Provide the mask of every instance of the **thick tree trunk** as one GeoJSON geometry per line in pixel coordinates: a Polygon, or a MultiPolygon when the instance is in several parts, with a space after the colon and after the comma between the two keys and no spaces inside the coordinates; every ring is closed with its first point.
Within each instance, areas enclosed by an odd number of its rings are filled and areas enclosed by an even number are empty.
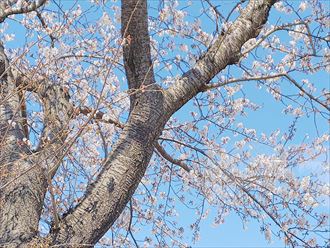
{"type": "Polygon", "coordinates": [[[10,243],[14,248],[30,240],[38,234],[39,221],[43,204],[46,185],[43,171],[35,162],[29,158],[29,150],[27,145],[23,143],[24,134],[22,122],[21,105],[20,99],[10,67],[2,45],[0,47],[1,58],[0,65],[1,69],[0,74],[0,137],[1,141],[0,158],[0,245],[10,243]]]}
{"type": "Polygon", "coordinates": [[[30,241],[38,235],[39,222],[44,200],[45,192],[47,185],[43,171],[38,165],[26,160],[18,160],[7,164],[4,166],[5,170],[2,169],[1,172],[5,171],[6,169],[12,171],[7,174],[11,176],[9,177],[4,176],[0,178],[2,182],[8,183],[8,186],[1,190],[0,195],[1,210],[0,213],[0,231],[1,235],[0,240],[0,244],[5,244],[9,243],[14,247],[19,247],[23,244],[30,241]],[[23,175],[20,173],[25,172],[23,175]]]}
{"type": "Polygon", "coordinates": [[[161,91],[150,92],[139,99],[131,115],[129,120],[122,133],[117,145],[114,149],[95,182],[88,190],[84,198],[74,211],[62,220],[60,226],[60,230],[54,230],[53,237],[55,244],[73,243],[94,244],[100,239],[111,226],[121,213],[137,187],[147,167],[153,152],[154,144],[167,120],[167,116],[164,114],[166,109],[163,95],[161,91]]]}
{"type": "MultiPolygon", "coordinates": [[[[228,65],[237,62],[240,57],[240,49],[246,41],[257,36],[262,26],[266,22],[270,8],[275,1],[271,0],[251,0],[242,14],[225,34],[220,36],[191,70],[186,73],[167,90],[161,89],[155,82],[150,54],[148,27],[147,0],[122,0],[122,34],[126,41],[123,47],[125,68],[129,87],[132,90],[130,116],[117,143],[96,180],[88,189],[80,203],[69,213],[61,219],[58,226],[54,226],[50,234],[51,242],[65,248],[69,244],[86,244],[92,246],[106,233],[123,210],[143,177],[153,152],[154,145],[168,119],[189,100],[201,91],[205,85],[218,73],[228,65]]],[[[9,83],[7,77],[1,76],[1,89],[2,99],[7,96],[9,100],[0,102],[1,136],[6,138],[1,142],[0,169],[0,204],[0,245],[11,243],[14,247],[25,244],[37,236],[38,224],[47,186],[48,168],[54,165],[54,160],[48,157],[51,152],[58,151],[66,137],[66,126],[70,116],[63,120],[57,114],[62,111],[70,112],[70,107],[61,91],[53,88],[48,91],[51,95],[43,95],[46,115],[45,121],[46,125],[44,135],[51,138],[50,146],[46,148],[42,145],[38,154],[30,155],[26,146],[18,145],[17,140],[22,139],[24,134],[21,126],[11,127],[7,121],[12,120],[19,106],[18,95],[13,84],[9,83]],[[54,101],[53,94],[64,101],[54,101]],[[55,133],[65,133],[58,138],[55,133]]],[[[6,69],[7,60],[3,59],[1,66],[6,69]]]]}
{"type": "Polygon", "coordinates": [[[62,220],[59,229],[53,231],[53,239],[55,244],[73,243],[78,244],[95,244],[111,226],[121,213],[137,187],[144,174],[153,153],[154,144],[168,119],[166,104],[161,88],[155,84],[154,74],[150,57],[150,39],[148,33],[148,25],[147,4],[146,0],[122,0],[122,36],[126,41],[124,45],[124,56],[125,68],[129,87],[132,91],[131,98],[130,117],[116,146],[111,153],[94,185],[89,188],[84,198],[74,211],[62,220]],[[146,87],[146,91],[141,90],[146,87]]]}
{"type": "Polygon", "coordinates": [[[32,84],[26,85],[22,85],[12,73],[12,69],[6,56],[2,45],[0,45],[0,128],[0,231],[0,247],[5,246],[21,247],[29,242],[38,235],[39,223],[41,214],[48,185],[48,179],[53,176],[58,160],[64,152],[63,143],[67,135],[67,129],[72,109],[65,94],[58,86],[48,85],[44,82],[36,87],[32,84]],[[24,125],[25,121],[21,111],[22,105],[25,104],[20,96],[22,89],[27,87],[38,95],[43,100],[44,106],[44,130],[41,140],[47,140],[47,142],[40,142],[40,146],[37,152],[32,152],[23,139],[27,138],[24,125]]]}

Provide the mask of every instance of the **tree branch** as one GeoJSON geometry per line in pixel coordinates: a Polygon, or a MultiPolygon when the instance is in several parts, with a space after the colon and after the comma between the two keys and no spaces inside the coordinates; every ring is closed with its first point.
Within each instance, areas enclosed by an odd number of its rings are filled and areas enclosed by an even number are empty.
{"type": "Polygon", "coordinates": [[[165,91],[155,84],[153,75],[149,44],[147,6],[146,0],[122,0],[122,32],[124,40],[124,60],[126,72],[130,89],[136,89],[144,85],[150,85],[150,90],[142,91],[131,99],[131,110],[128,122],[125,126],[117,143],[103,166],[102,170],[93,184],[89,186],[83,198],[73,211],[62,218],[57,229],[53,229],[51,233],[53,244],[80,243],[95,244],[113,224],[125,207],[133,194],[144,174],[153,152],[154,145],[170,116],[186,102],[201,91],[203,85],[209,82],[214,75],[231,63],[235,63],[239,58],[241,46],[249,39],[257,36],[262,25],[266,22],[270,8],[274,1],[269,0],[259,1],[251,1],[247,8],[225,35],[220,37],[199,62],[188,72],[182,76],[181,80],[165,91]]]}
{"type": "Polygon", "coordinates": [[[6,242],[10,242],[12,246],[18,247],[20,244],[28,241],[34,237],[38,231],[39,221],[43,205],[44,196],[47,188],[47,184],[43,168],[34,159],[27,144],[23,142],[24,134],[23,116],[21,109],[24,99],[20,99],[19,90],[16,83],[2,44],[0,42],[0,99],[6,99],[0,102],[0,135],[1,139],[0,160],[0,233],[3,234],[0,238],[0,244],[6,242]]]}
{"type": "Polygon", "coordinates": [[[205,84],[208,84],[212,78],[227,66],[231,64],[237,63],[241,55],[241,49],[245,42],[255,37],[259,34],[262,27],[267,20],[271,6],[277,1],[273,0],[262,0],[264,1],[251,0],[243,12],[224,34],[220,35],[214,43],[196,63],[196,64],[168,89],[166,93],[172,104],[169,110],[170,113],[174,113],[193,97],[198,93],[202,91],[205,84]]]}
{"type": "Polygon", "coordinates": [[[27,3],[21,3],[21,6],[13,7],[9,6],[5,6],[5,5],[3,2],[0,6],[0,23],[2,23],[8,16],[16,14],[21,14],[31,12],[36,10],[47,2],[47,0],[36,0],[29,4],[27,3]]]}
{"type": "Polygon", "coordinates": [[[277,73],[279,74],[250,77],[244,78],[230,79],[226,81],[214,84],[210,84],[206,85],[203,86],[201,91],[205,91],[220,87],[222,87],[233,83],[250,81],[254,81],[272,79],[277,78],[284,77],[287,79],[304,94],[313,101],[314,101],[319,104],[327,110],[330,111],[330,107],[326,104],[327,99],[324,100],[324,102],[314,96],[306,91],[302,86],[287,73],[277,73]]]}
{"type": "MultiPolygon", "coordinates": [[[[119,139],[103,166],[102,170],[93,184],[89,185],[84,197],[72,212],[63,217],[60,221],[58,229],[52,229],[51,234],[53,244],[80,243],[95,244],[113,224],[127,204],[142,178],[152,155],[155,143],[168,119],[165,114],[163,91],[155,84],[151,64],[149,43],[147,5],[146,0],[122,0],[122,34],[125,42],[124,47],[124,62],[130,89],[137,89],[143,85],[148,85],[149,90],[143,91],[131,98],[131,110],[128,122],[124,126],[119,139]]],[[[91,110],[81,109],[85,113],[91,110]]]]}
{"type": "MultiPolygon", "coordinates": [[[[329,111],[330,111],[330,107],[325,103],[316,98],[311,94],[309,93],[304,89],[303,88],[299,83],[287,74],[282,75],[285,77],[298,88],[301,92],[307,96],[312,100],[316,102],[322,106],[329,111]]],[[[326,100],[325,101],[326,103],[326,100]]]]}
{"type": "MultiPolygon", "coordinates": [[[[124,127],[124,123],[123,125],[120,121],[105,117],[106,115],[106,114],[100,111],[96,111],[96,112],[93,118],[95,120],[97,120],[101,122],[112,124],[119,128],[123,129],[124,127]]],[[[94,112],[94,110],[87,107],[80,107],[75,109],[76,114],[82,113],[81,114],[87,115],[93,112],[94,112]]]]}
{"type": "Polygon", "coordinates": [[[174,158],[166,152],[166,150],[157,142],[155,142],[155,147],[161,156],[173,164],[174,164],[180,167],[185,170],[185,171],[190,172],[190,169],[191,170],[187,164],[186,164],[181,160],[176,159],[174,158]]]}
{"type": "Polygon", "coordinates": [[[138,92],[137,94],[130,94],[130,111],[134,108],[136,101],[140,94],[138,90],[141,87],[155,83],[153,68],[151,59],[150,46],[150,39],[148,31],[147,0],[128,0],[122,2],[122,14],[121,18],[122,26],[121,31],[124,42],[123,47],[123,53],[124,63],[129,89],[133,92],[138,92]]]}
{"type": "Polygon", "coordinates": [[[264,80],[277,78],[282,77],[286,74],[281,73],[279,74],[271,75],[259,76],[243,78],[237,78],[226,80],[226,81],[214,84],[208,84],[203,86],[202,90],[203,92],[209,90],[216,88],[222,87],[227,85],[239,82],[252,81],[264,80]]]}

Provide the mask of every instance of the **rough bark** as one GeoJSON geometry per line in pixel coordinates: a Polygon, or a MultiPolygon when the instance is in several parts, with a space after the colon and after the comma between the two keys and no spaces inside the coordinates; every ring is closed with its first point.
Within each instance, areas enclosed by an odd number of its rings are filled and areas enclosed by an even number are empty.
{"type": "Polygon", "coordinates": [[[126,75],[128,83],[131,103],[130,107],[131,111],[135,105],[137,99],[141,94],[142,90],[145,86],[148,91],[148,85],[155,83],[154,75],[150,53],[150,39],[148,31],[148,25],[147,2],[146,0],[131,0],[129,1],[122,1],[121,12],[122,10],[121,23],[121,31],[124,42],[123,49],[123,56],[126,75]]]}
{"type": "MultiPolygon", "coordinates": [[[[246,41],[257,36],[262,26],[266,22],[270,8],[275,1],[271,0],[251,0],[242,14],[225,34],[219,36],[215,42],[195,65],[167,90],[161,89],[155,82],[150,55],[150,48],[148,30],[147,0],[122,0],[122,34],[125,42],[123,46],[125,68],[129,87],[132,91],[130,117],[122,132],[121,136],[94,183],[88,187],[84,197],[72,212],[66,214],[60,221],[58,226],[54,226],[51,232],[52,243],[65,247],[69,244],[87,244],[92,246],[106,233],[123,210],[137,187],[146,170],[154,149],[154,145],[171,115],[202,90],[205,85],[218,73],[228,65],[237,62],[240,57],[240,49],[246,41]]],[[[9,171],[8,178],[2,175],[1,184],[13,177],[13,171],[21,171],[24,166],[31,170],[23,175],[4,190],[0,192],[0,197],[5,207],[0,212],[0,243],[10,242],[23,243],[35,237],[43,199],[47,185],[45,178],[44,166],[39,166],[40,157],[34,161],[32,155],[28,159],[18,160],[21,153],[15,156],[11,153],[5,156],[6,162],[2,158],[0,173],[7,173],[3,168],[9,171]],[[13,210],[8,209],[10,204],[16,204],[13,210]]],[[[55,121],[45,120],[49,129],[45,129],[46,136],[50,136],[53,141],[52,146],[47,151],[59,148],[66,136],[55,138],[52,134],[52,129],[56,133],[65,131],[64,123],[56,115],[67,108],[67,99],[63,105],[51,100],[45,95],[44,103],[46,111],[55,121]]],[[[17,98],[5,102],[11,103],[9,112],[18,107],[17,98]]],[[[16,139],[22,131],[19,127],[10,130],[16,139]]],[[[60,91],[53,88],[49,92],[61,95],[60,91]]],[[[3,89],[10,89],[8,80],[3,89]]],[[[14,141],[8,145],[16,146],[14,141]]],[[[66,99],[62,94],[61,99],[66,99]]],[[[6,108],[1,105],[2,110],[6,108]]],[[[7,119],[1,122],[6,123],[7,119]]]]}
{"type": "Polygon", "coordinates": [[[161,89],[155,83],[150,55],[150,42],[148,34],[147,0],[123,0],[122,5],[122,37],[130,40],[124,46],[124,59],[127,78],[130,89],[137,90],[143,85],[148,86],[147,91],[132,92],[131,101],[131,111],[129,120],[122,133],[117,145],[113,150],[94,184],[87,191],[84,198],[71,214],[62,219],[58,230],[53,230],[53,239],[56,244],[71,243],[95,244],[111,226],[120,214],[133,194],[144,174],[153,152],[153,145],[160,134],[167,120],[166,111],[166,103],[161,89]]]}
{"type": "Polygon", "coordinates": [[[161,91],[154,91],[146,94],[139,98],[138,103],[133,110],[128,123],[122,132],[121,137],[117,145],[114,149],[95,182],[88,190],[82,202],[76,207],[74,211],[63,219],[60,224],[59,230],[53,230],[53,238],[55,243],[74,243],[95,244],[111,226],[120,214],[131,197],[143,176],[151,157],[153,150],[153,144],[159,135],[166,121],[164,114],[166,104],[163,95],[161,91]]]}
{"type": "Polygon", "coordinates": [[[39,222],[48,185],[49,180],[54,174],[56,170],[54,170],[59,163],[58,159],[63,153],[63,147],[64,141],[68,133],[67,130],[72,111],[72,107],[68,100],[67,96],[58,85],[48,83],[44,81],[35,85],[34,83],[26,84],[12,72],[12,68],[5,54],[2,44],[0,47],[0,68],[1,66],[0,77],[0,135],[1,139],[0,162],[0,246],[7,246],[19,247],[25,245],[38,235],[39,222]],[[23,89],[27,89],[36,93],[42,99],[44,110],[44,131],[37,151],[32,152],[24,141],[25,136],[25,128],[24,124],[26,120],[22,114],[21,108],[24,104],[24,98],[19,97],[23,89]]]}
{"type": "Polygon", "coordinates": [[[37,235],[38,231],[38,225],[43,203],[45,189],[45,182],[42,170],[29,159],[30,152],[28,146],[21,140],[25,137],[22,123],[21,104],[18,91],[2,44],[0,48],[1,56],[0,66],[1,68],[0,75],[0,96],[1,101],[0,106],[0,135],[1,139],[0,164],[0,244],[6,243],[10,243],[14,246],[19,246],[19,244],[27,242],[37,235]]]}

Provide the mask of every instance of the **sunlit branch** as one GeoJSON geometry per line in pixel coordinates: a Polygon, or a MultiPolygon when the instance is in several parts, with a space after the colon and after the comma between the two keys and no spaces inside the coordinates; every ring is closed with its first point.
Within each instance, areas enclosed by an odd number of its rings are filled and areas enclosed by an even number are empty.
{"type": "Polygon", "coordinates": [[[155,147],[161,156],[173,164],[174,164],[180,167],[186,171],[189,172],[191,170],[188,165],[183,162],[184,161],[180,160],[174,158],[166,152],[166,150],[157,142],[155,142],[155,147]]]}
{"type": "Polygon", "coordinates": [[[22,6],[13,7],[5,8],[4,4],[1,4],[0,7],[0,23],[2,23],[8,16],[16,14],[21,14],[31,12],[36,10],[47,2],[47,0],[36,0],[29,4],[23,5],[25,4],[21,3],[22,6]]]}
{"type": "Polygon", "coordinates": [[[218,36],[216,40],[189,71],[183,74],[182,77],[173,84],[167,90],[170,99],[176,99],[172,103],[172,107],[168,112],[174,112],[198,93],[202,90],[204,85],[209,83],[218,73],[228,66],[239,62],[239,60],[242,56],[241,51],[242,46],[250,39],[257,37],[266,21],[271,7],[277,1],[271,0],[267,0],[263,1],[250,1],[249,3],[241,15],[229,28],[225,33],[218,36]]]}

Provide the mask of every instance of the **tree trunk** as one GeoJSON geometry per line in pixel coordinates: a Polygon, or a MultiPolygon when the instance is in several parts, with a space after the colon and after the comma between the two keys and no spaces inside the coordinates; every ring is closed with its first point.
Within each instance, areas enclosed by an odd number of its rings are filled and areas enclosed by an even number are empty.
{"type": "MultiPolygon", "coordinates": [[[[156,85],[150,55],[150,40],[148,32],[147,0],[122,0],[122,33],[124,40],[124,61],[128,84],[132,94],[129,120],[125,126],[118,141],[94,183],[89,186],[83,198],[75,208],[60,219],[58,225],[53,226],[50,235],[51,243],[66,247],[70,244],[93,246],[108,231],[125,207],[142,179],[152,155],[155,143],[169,118],[188,101],[202,90],[209,81],[229,64],[235,63],[239,60],[241,47],[248,40],[257,36],[267,17],[274,0],[251,0],[241,15],[233,24],[225,34],[219,36],[215,42],[195,65],[167,90],[156,85]]],[[[2,136],[0,162],[0,204],[0,242],[2,246],[9,244],[15,247],[23,246],[38,236],[38,225],[49,178],[53,176],[57,168],[57,158],[65,151],[59,151],[66,139],[67,125],[71,117],[72,107],[61,90],[53,88],[39,92],[45,108],[45,137],[51,140],[48,145],[44,144],[36,154],[31,154],[27,146],[21,143],[24,133],[19,113],[20,105],[17,89],[10,76],[10,70],[4,51],[2,53],[1,99],[10,99],[0,102],[0,131],[2,136]],[[60,115],[63,111],[68,114],[63,120],[60,115]],[[8,123],[13,120],[19,124],[15,126],[8,123]]]]}

